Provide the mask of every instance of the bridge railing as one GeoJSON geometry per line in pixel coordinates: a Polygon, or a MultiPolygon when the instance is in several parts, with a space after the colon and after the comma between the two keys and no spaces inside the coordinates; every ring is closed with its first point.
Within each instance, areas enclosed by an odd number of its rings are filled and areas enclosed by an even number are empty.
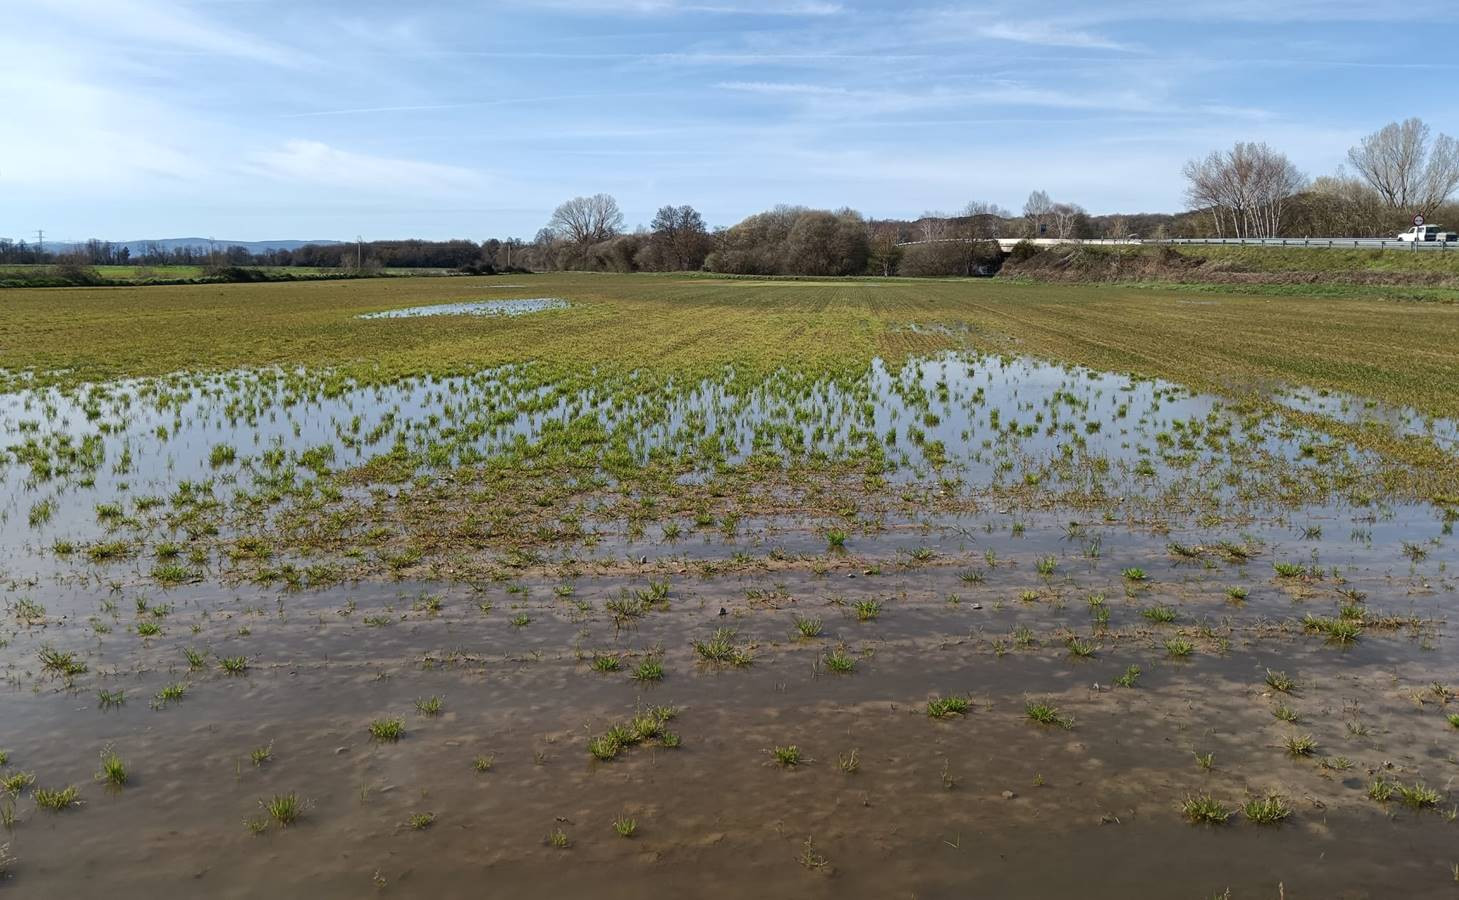
{"type": "MultiPolygon", "coordinates": [[[[1459,251],[1459,241],[1433,241],[1417,242],[1401,241],[1394,238],[1309,237],[1305,238],[1203,238],[1125,239],[990,238],[985,240],[998,243],[1005,253],[1020,243],[1027,242],[1037,246],[1054,246],[1068,244],[1103,246],[1153,246],[1176,245],[1256,246],[1322,249],[1398,249],[1418,251],[1459,251]]],[[[932,243],[963,242],[960,238],[903,242],[897,246],[908,246],[932,243]]]]}
{"type": "Polygon", "coordinates": [[[1440,250],[1459,249],[1459,242],[1446,240],[1442,241],[1403,241],[1393,238],[1308,238],[1184,238],[1145,242],[1140,243],[1190,244],[1213,245],[1235,245],[1325,248],[1349,249],[1353,248],[1432,249],[1440,250]]]}

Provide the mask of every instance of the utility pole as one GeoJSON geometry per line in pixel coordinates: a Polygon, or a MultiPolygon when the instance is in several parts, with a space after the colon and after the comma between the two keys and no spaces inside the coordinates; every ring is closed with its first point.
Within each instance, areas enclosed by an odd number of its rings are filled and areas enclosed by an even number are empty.
{"type": "Polygon", "coordinates": [[[357,234],[357,259],[356,270],[358,271],[362,269],[362,236],[357,234]]]}
{"type": "Polygon", "coordinates": [[[43,254],[44,250],[44,233],[43,229],[37,229],[37,254],[43,254]]]}

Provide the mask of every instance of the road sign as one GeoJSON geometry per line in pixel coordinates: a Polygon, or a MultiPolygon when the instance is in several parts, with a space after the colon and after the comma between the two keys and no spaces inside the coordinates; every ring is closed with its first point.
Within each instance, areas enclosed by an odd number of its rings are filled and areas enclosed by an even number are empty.
{"type": "Polygon", "coordinates": [[[1423,226],[1425,223],[1425,217],[1421,214],[1416,214],[1413,219],[1413,224],[1416,226],[1423,226]]]}

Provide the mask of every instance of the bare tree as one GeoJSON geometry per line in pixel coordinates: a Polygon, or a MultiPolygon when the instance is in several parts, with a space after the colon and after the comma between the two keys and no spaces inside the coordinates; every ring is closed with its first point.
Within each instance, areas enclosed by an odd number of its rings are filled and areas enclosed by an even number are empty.
{"type": "Polygon", "coordinates": [[[1307,234],[1357,236],[1373,236],[1389,232],[1401,221],[1394,211],[1368,183],[1339,167],[1335,175],[1315,178],[1305,198],[1307,234]]]}
{"type": "Polygon", "coordinates": [[[1062,240],[1070,239],[1075,237],[1075,229],[1080,218],[1086,216],[1086,212],[1080,205],[1067,203],[1058,203],[1053,205],[1050,212],[1057,237],[1062,240]]]}
{"type": "Polygon", "coordinates": [[[1459,141],[1442,133],[1430,142],[1431,131],[1428,125],[1418,118],[1411,118],[1399,123],[1392,123],[1362,139],[1361,144],[1350,149],[1348,159],[1358,173],[1379,195],[1390,208],[1428,214],[1444,203],[1459,185],[1459,141]]]}
{"type": "Polygon", "coordinates": [[[1026,220],[1030,236],[1039,237],[1043,227],[1049,223],[1053,212],[1053,204],[1046,192],[1042,191],[1034,191],[1029,196],[1023,208],[1023,214],[1026,220]]]}
{"type": "Polygon", "coordinates": [[[1186,199],[1189,206],[1192,210],[1207,209],[1212,217],[1215,235],[1225,237],[1225,211],[1224,164],[1221,152],[1214,151],[1201,160],[1189,160],[1183,168],[1183,175],[1187,180],[1186,199]]]}
{"type": "Polygon", "coordinates": [[[866,273],[871,244],[866,221],[849,208],[836,211],[812,210],[802,207],[780,206],[772,210],[751,216],[740,223],[715,235],[716,247],[705,263],[708,270],[741,274],[857,275],[866,273]]]}
{"type": "Polygon", "coordinates": [[[1001,228],[1004,220],[1012,218],[1012,213],[994,203],[981,201],[971,201],[964,207],[963,216],[968,220],[967,237],[973,240],[984,240],[995,239],[1000,236],[1001,228]]]}
{"type": "Polygon", "coordinates": [[[942,242],[936,250],[918,251],[907,257],[907,274],[928,276],[933,275],[973,276],[998,255],[997,245],[992,243],[999,235],[1003,219],[1011,217],[1011,213],[993,203],[981,201],[969,201],[957,218],[947,220],[947,227],[942,242]]]}
{"type": "Polygon", "coordinates": [[[929,210],[923,213],[922,217],[914,223],[921,233],[921,239],[928,242],[943,240],[948,237],[949,225],[949,215],[943,212],[929,210]]]}
{"type": "Polygon", "coordinates": [[[898,228],[892,224],[879,224],[871,228],[868,264],[872,271],[878,271],[884,276],[890,276],[896,268],[903,252],[899,244],[898,228]]]}
{"type": "Polygon", "coordinates": [[[1291,198],[1305,186],[1306,178],[1285,156],[1263,143],[1238,142],[1230,151],[1213,152],[1203,159],[1189,161],[1182,171],[1188,182],[1186,196],[1192,209],[1206,209],[1211,214],[1216,234],[1224,237],[1229,229],[1235,237],[1274,237],[1280,234],[1286,207],[1291,198]]]}
{"type": "Polygon", "coordinates": [[[665,268],[676,270],[700,269],[709,251],[709,237],[703,218],[692,206],[684,205],[679,207],[667,206],[660,208],[650,226],[652,233],[652,243],[665,268]]]}
{"type": "Polygon", "coordinates": [[[860,214],[850,209],[842,209],[834,212],[806,211],[796,218],[785,240],[784,253],[790,274],[813,275],[851,275],[865,273],[870,247],[866,224],[860,214]]]}
{"type": "Polygon", "coordinates": [[[555,210],[548,225],[558,236],[574,244],[589,244],[601,242],[619,234],[623,224],[623,216],[613,196],[601,193],[590,197],[578,197],[564,203],[555,210]]]}

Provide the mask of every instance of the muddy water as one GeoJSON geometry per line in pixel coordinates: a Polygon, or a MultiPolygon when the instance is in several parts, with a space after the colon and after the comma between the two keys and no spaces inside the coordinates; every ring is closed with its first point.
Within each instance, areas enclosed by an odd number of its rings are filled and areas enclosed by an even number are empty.
{"type": "MultiPolygon", "coordinates": [[[[1459,670],[1449,625],[1456,600],[1452,514],[1379,497],[1282,506],[1246,493],[1254,482],[1343,472],[1364,462],[1315,435],[1168,384],[1011,359],[952,354],[835,382],[780,376],[754,386],[726,377],[650,389],[544,382],[526,368],[374,386],[285,372],[253,372],[29,392],[0,398],[8,449],[0,474],[0,565],[5,581],[0,626],[0,773],[33,773],[37,788],[79,787],[81,804],[57,813],[38,807],[30,786],[0,800],[13,867],[0,891],[22,896],[524,896],[1013,897],[1449,897],[1455,885],[1459,760],[1459,670]],[[843,549],[828,549],[826,523],[795,516],[746,518],[732,533],[702,529],[671,540],[663,520],[635,535],[619,521],[597,522],[592,544],[546,547],[535,564],[478,581],[370,580],[299,592],[218,581],[223,551],[155,514],[208,496],[224,508],[281,481],[330,478],[400,444],[430,460],[414,477],[449,481],[453,467],[492,458],[586,416],[621,434],[634,458],[714,442],[731,464],[757,453],[837,459],[871,441],[885,451],[890,485],[966,490],[968,514],[897,514],[855,523],[843,549]],[[1216,516],[1169,508],[1145,517],[998,499],[997,485],[1097,485],[1112,495],[1158,499],[1185,483],[1220,501],[1216,516]],[[588,742],[658,706],[673,707],[677,748],[649,740],[595,761],[588,742]],[[153,575],[166,541],[201,553],[198,581],[167,588],[153,575]],[[1181,803],[1205,792],[1234,813],[1224,825],[1189,825],[1181,803]],[[1370,798],[1373,782],[1432,788],[1435,809],[1370,798]],[[1246,822],[1240,805],[1275,792],[1292,811],[1280,826],[1246,822]],[[725,628],[749,664],[708,663],[694,647],[725,628]],[[294,791],[307,803],[298,823],[270,824],[260,801],[294,791]],[[109,789],[93,777],[108,746],[127,762],[127,785],[109,789]],[[139,551],[118,561],[87,562],[88,543],[129,540],[139,551]],[[369,723],[398,716],[406,727],[398,743],[371,740],[369,723]],[[966,697],[967,715],[930,719],[929,698],[966,697]],[[1031,722],[1028,702],[1050,704],[1069,727],[1031,722]],[[642,683],[629,674],[645,659],[662,660],[664,680],[642,683]],[[1352,639],[1336,643],[1316,629],[1331,621],[1356,623],[1352,639]],[[777,766],[770,751],[795,745],[801,764],[777,766]],[[69,677],[43,666],[43,653],[73,661],[69,677]],[[1296,681],[1290,694],[1272,689],[1269,668],[1296,681]],[[836,674],[826,661],[838,649],[854,670],[836,674]],[[652,601],[642,615],[623,616],[641,592],[652,601]],[[1308,735],[1316,748],[1293,754],[1287,741],[1308,735]],[[625,816],[638,824],[631,839],[613,831],[625,816]],[[228,675],[220,661],[240,658],[247,671],[228,675]],[[428,697],[442,698],[438,715],[416,709],[428,697]]],[[[1443,440],[1449,426],[1394,414],[1390,427],[1443,440]]],[[[1312,395],[1300,401],[1342,418],[1358,408],[1312,395]]]]}
{"type": "Polygon", "coordinates": [[[1317,509],[1295,521],[1254,522],[1245,533],[1193,530],[1160,535],[1102,523],[1073,530],[1058,512],[1026,518],[1016,535],[998,514],[904,524],[829,554],[820,535],[779,521],[714,549],[760,554],[765,568],[734,577],[698,578],[693,565],[706,546],[661,548],[635,570],[564,577],[544,572],[493,583],[370,582],[294,594],[199,584],[173,590],[81,580],[31,586],[47,620],[6,624],[0,746],[43,787],[80,786],[82,805],[54,814],[21,793],[7,841],[19,861],[2,889],[20,896],[560,896],[566,894],[812,897],[1127,896],[1340,897],[1451,896],[1456,825],[1445,818],[1459,766],[1459,733],[1444,717],[1459,706],[1432,686],[1459,684],[1447,617],[1455,602],[1451,542],[1431,509],[1401,506],[1378,521],[1317,509]],[[603,763],[588,755],[588,739],[654,705],[675,706],[679,748],[638,745],[603,763]],[[1279,792],[1293,812],[1281,826],[1187,824],[1178,806],[1192,792],[1206,792],[1235,810],[1246,798],[1279,792]],[[1353,644],[1335,645],[1301,627],[1304,614],[1331,616],[1357,596],[1374,623],[1353,644]],[[294,790],[309,802],[298,824],[249,833],[261,799],[294,790]],[[1438,789],[1439,811],[1369,799],[1375,777],[1438,789]],[[753,660],[742,668],[707,665],[691,645],[726,627],[753,660]],[[615,622],[606,604],[665,579],[669,598],[641,618],[615,622]],[[73,650],[89,670],[66,681],[40,671],[41,646],[73,650]],[[132,779],[118,791],[91,780],[106,745],[126,759],[132,779]],[[132,631],[137,600],[169,606],[160,635],[145,640],[132,631]],[[925,701],[958,694],[973,701],[967,716],[932,720],[925,701]],[[1050,702],[1073,726],[1039,726],[1024,715],[1027,699],[1050,702]],[[407,724],[399,743],[372,742],[367,724],[396,715],[407,724]],[[627,673],[645,656],[661,657],[667,674],[660,683],[635,682],[627,673]],[[830,673],[823,658],[840,645],[857,661],[851,674],[830,673]],[[793,769],[773,764],[770,749],[795,744],[805,759],[793,769]],[[1093,626],[1087,598],[1101,592],[1111,613],[1107,629],[1093,626]],[[1267,686],[1266,669],[1282,669],[1299,683],[1289,696],[1267,686]],[[150,698],[173,681],[188,685],[183,698],[155,709],[150,698]],[[1316,568],[1300,579],[1275,576],[1272,563],[1295,560],[1316,568]],[[1292,756],[1283,743],[1296,734],[1316,740],[1312,757],[1292,756]],[[1071,632],[1095,645],[1093,658],[1074,658],[1064,645],[1071,632]],[[1209,550],[1223,539],[1251,550],[1244,563],[1209,550]],[[1171,658],[1165,642],[1182,634],[1195,646],[1188,658],[1171,658]],[[1176,610],[1176,622],[1157,625],[1141,613],[1158,605],[1176,610]],[[796,619],[821,618],[822,636],[798,638],[796,619]],[[248,673],[230,677],[216,661],[246,655],[248,673]],[[597,673],[589,661],[613,653],[624,670],[597,673]],[[867,599],[882,603],[878,617],[860,622],[854,608],[867,599]],[[98,708],[99,689],[125,692],[121,707],[98,708]],[[183,649],[207,651],[206,667],[190,672],[183,649]],[[443,697],[438,716],[417,713],[416,700],[443,697]],[[636,836],[619,838],[611,823],[633,817],[636,836]],[[255,768],[248,752],[271,744],[272,759],[255,768]],[[1142,671],[1133,688],[1114,683],[1132,664],[1142,671]],[[1272,715],[1279,704],[1298,713],[1294,725],[1272,715]],[[406,823],[426,811],[436,818],[425,830],[406,823]],[[1405,542],[1430,548],[1419,560],[1406,555],[1405,542]],[[1172,556],[1171,540],[1197,555],[1172,556]],[[856,772],[839,764],[855,750],[856,772]]]}
{"type": "Polygon", "coordinates": [[[1409,407],[1395,407],[1340,392],[1298,388],[1279,392],[1275,395],[1279,402],[1296,410],[1314,412],[1344,422],[1378,427],[1402,436],[1425,438],[1450,453],[1459,448],[1459,421],[1425,415],[1409,407]]]}
{"type": "Polygon", "coordinates": [[[450,315],[499,316],[511,317],[566,308],[570,305],[560,298],[530,298],[526,299],[503,299],[460,302],[402,308],[360,315],[360,319],[387,319],[450,315]]]}
{"type": "MultiPolygon", "coordinates": [[[[965,484],[974,493],[989,486],[1033,485],[1045,490],[1095,490],[1110,497],[1157,498],[1177,487],[1244,507],[1255,482],[1337,476],[1366,462],[1318,435],[1228,407],[1221,399],[1170,384],[1016,358],[948,354],[889,369],[878,361],[854,381],[812,380],[785,374],[746,387],[733,375],[641,392],[631,380],[614,386],[543,382],[528,368],[499,369],[467,377],[407,379],[379,386],[293,372],[261,371],[121,382],[65,391],[47,389],[0,395],[0,427],[8,437],[0,463],[0,565],[13,577],[45,577],[73,568],[54,548],[125,539],[137,549],[182,538],[182,531],[163,522],[169,509],[203,499],[226,508],[239,497],[266,497],[278,486],[325,479],[401,449],[423,459],[418,475],[444,480],[455,466],[478,463],[532,444],[576,421],[591,420],[625,443],[633,461],[713,445],[732,466],[758,452],[793,458],[837,460],[873,447],[894,485],[939,480],[965,484]]],[[[721,461],[715,457],[702,463],[705,476],[721,461]]]]}

